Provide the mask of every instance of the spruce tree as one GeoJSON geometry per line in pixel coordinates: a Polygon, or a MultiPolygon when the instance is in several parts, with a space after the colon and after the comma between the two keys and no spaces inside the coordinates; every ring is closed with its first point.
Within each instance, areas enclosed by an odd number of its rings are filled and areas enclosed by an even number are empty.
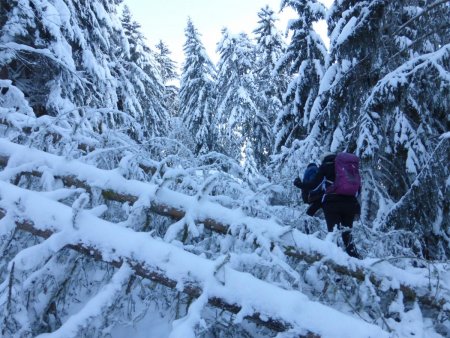
{"type": "Polygon", "coordinates": [[[285,0],[281,2],[282,8],[287,7],[294,9],[298,16],[295,20],[291,20],[288,29],[292,31],[291,41],[277,65],[277,71],[281,73],[285,72],[291,78],[283,97],[283,109],[279,112],[275,125],[275,153],[274,164],[280,164],[286,162],[290,165],[283,167],[288,168],[296,164],[299,159],[306,167],[307,161],[317,158],[319,150],[312,131],[315,120],[311,117],[311,111],[319,90],[320,82],[323,76],[327,54],[326,48],[321,38],[314,29],[312,24],[325,17],[325,9],[322,4],[315,0],[285,0]]]}
{"type": "Polygon", "coordinates": [[[162,79],[158,70],[159,66],[154,57],[152,51],[146,44],[145,38],[141,32],[141,28],[140,24],[133,20],[131,13],[127,5],[124,7],[121,19],[125,35],[127,39],[129,48],[121,51],[120,62],[116,68],[123,67],[117,72],[120,79],[118,85],[123,88],[123,96],[119,99],[120,104],[119,109],[133,113],[144,128],[145,137],[160,136],[167,132],[169,117],[163,104],[165,88],[162,79]]]}
{"type": "Polygon", "coordinates": [[[176,62],[172,60],[171,56],[172,52],[170,50],[167,44],[161,40],[160,40],[156,46],[156,51],[155,56],[160,68],[161,75],[163,80],[164,84],[166,84],[170,81],[178,78],[176,62]]]}
{"type": "Polygon", "coordinates": [[[429,1],[413,1],[405,3],[388,3],[384,9],[379,45],[385,46],[383,62],[377,62],[379,79],[362,106],[361,115],[365,120],[359,124],[358,150],[366,156],[367,166],[380,165],[379,174],[375,176],[377,186],[385,187],[384,192],[388,194],[381,199],[391,206],[385,214],[376,221],[384,230],[401,229],[415,234],[418,242],[414,249],[418,255],[431,259],[444,259],[450,255],[449,243],[450,219],[448,212],[450,208],[449,190],[445,183],[450,173],[448,166],[450,147],[449,140],[439,137],[449,130],[448,118],[444,117],[450,108],[450,84],[449,80],[450,68],[450,26],[448,22],[450,8],[449,3],[429,1]],[[377,143],[370,143],[366,136],[368,127],[378,130],[377,143]]]}
{"type": "Polygon", "coordinates": [[[191,20],[189,18],[185,32],[186,41],[184,47],[185,59],[181,76],[179,96],[180,108],[180,113],[185,125],[194,138],[195,146],[195,154],[207,152],[213,149],[214,135],[213,115],[214,109],[214,89],[216,74],[215,67],[208,56],[201,40],[200,35],[191,20]]]}
{"type": "Polygon", "coordinates": [[[171,55],[172,53],[166,43],[160,40],[156,46],[155,58],[159,66],[160,73],[164,84],[164,101],[167,108],[171,116],[175,116],[178,115],[179,105],[178,100],[178,87],[172,81],[178,79],[177,67],[176,62],[172,59],[171,55]]]}
{"type": "Polygon", "coordinates": [[[445,132],[446,121],[443,112],[449,108],[448,62],[448,45],[450,37],[447,21],[449,10],[448,3],[425,1],[388,2],[378,1],[341,1],[334,4],[328,16],[328,21],[331,44],[331,59],[311,116],[315,118],[319,143],[334,151],[339,150],[356,151],[363,159],[364,184],[362,218],[366,224],[373,223],[377,228],[406,230],[417,235],[417,243],[413,249],[416,254],[430,258],[441,258],[448,255],[448,217],[441,217],[448,208],[444,178],[449,171],[438,159],[449,147],[438,137],[445,132]],[[437,225],[432,230],[430,225],[434,221],[437,225]]]}
{"type": "MultiPolygon", "coordinates": [[[[262,94],[259,99],[263,100],[259,104],[269,123],[272,127],[279,112],[282,108],[282,96],[287,86],[288,78],[283,72],[275,72],[275,67],[284,52],[286,45],[282,37],[275,24],[278,20],[275,15],[273,10],[268,7],[270,6],[266,6],[258,12],[258,27],[253,31],[256,37],[256,53],[255,76],[258,88],[258,92],[262,94]]],[[[271,145],[266,146],[271,149],[271,145]]]]}
{"type": "Polygon", "coordinates": [[[256,163],[260,166],[268,159],[270,149],[264,148],[270,138],[270,127],[265,117],[258,106],[258,96],[253,69],[255,61],[255,52],[254,47],[246,34],[232,35],[224,28],[222,39],[218,46],[218,51],[220,55],[220,60],[218,66],[218,77],[216,90],[217,100],[217,123],[219,123],[220,143],[224,151],[237,160],[242,160],[246,145],[252,147],[256,163]]]}
{"type": "Polygon", "coordinates": [[[110,140],[112,135],[126,134],[135,140],[142,140],[143,130],[140,122],[143,118],[144,111],[148,114],[153,108],[157,112],[151,125],[160,127],[164,122],[164,111],[160,109],[159,85],[154,77],[148,77],[154,70],[154,65],[147,63],[147,69],[143,71],[144,65],[130,60],[129,44],[117,14],[117,1],[67,1],[56,6],[47,1],[37,3],[30,1],[21,2],[19,7],[15,1],[2,1],[0,16],[2,20],[0,35],[1,47],[3,52],[0,57],[0,69],[28,97],[36,116],[47,115],[60,117],[59,121],[70,123],[79,134],[83,130],[107,135],[110,140]],[[144,81],[147,88],[142,89],[151,100],[147,107],[137,98],[136,88],[144,81]],[[128,79],[131,71],[132,78],[128,79]]]}

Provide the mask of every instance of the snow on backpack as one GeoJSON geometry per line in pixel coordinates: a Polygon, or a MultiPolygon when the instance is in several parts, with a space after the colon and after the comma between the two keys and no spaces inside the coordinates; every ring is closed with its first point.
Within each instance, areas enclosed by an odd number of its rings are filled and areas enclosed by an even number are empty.
{"type": "MultiPolygon", "coordinates": [[[[310,163],[305,171],[304,175],[303,176],[303,182],[308,182],[314,179],[318,171],[318,166],[314,163],[310,163]]],[[[311,203],[310,199],[309,201],[309,196],[310,190],[308,189],[303,188],[302,191],[302,198],[304,203],[311,203]]]]}
{"type": "Polygon", "coordinates": [[[332,193],[341,195],[356,196],[361,186],[361,177],[359,171],[359,159],[356,155],[349,153],[342,152],[337,154],[335,161],[335,180],[332,185],[327,188],[326,194],[332,193]]]}

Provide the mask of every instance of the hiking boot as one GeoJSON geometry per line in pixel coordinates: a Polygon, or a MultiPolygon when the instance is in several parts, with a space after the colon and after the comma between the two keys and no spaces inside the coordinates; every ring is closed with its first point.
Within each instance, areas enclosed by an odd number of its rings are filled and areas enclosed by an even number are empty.
{"type": "Polygon", "coordinates": [[[362,258],[360,254],[358,252],[356,248],[353,243],[347,247],[346,250],[347,254],[350,256],[361,260],[362,258]]]}

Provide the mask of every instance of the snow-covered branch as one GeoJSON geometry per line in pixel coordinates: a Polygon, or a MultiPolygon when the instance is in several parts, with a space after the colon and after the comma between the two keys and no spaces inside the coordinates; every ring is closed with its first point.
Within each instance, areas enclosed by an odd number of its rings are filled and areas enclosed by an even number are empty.
{"type": "MultiPolygon", "coordinates": [[[[325,306],[311,301],[298,291],[283,290],[247,274],[225,267],[226,280],[219,282],[215,277],[216,263],[186,252],[172,245],[150,238],[146,234],[138,233],[97,218],[87,213],[82,213],[78,216],[79,228],[75,231],[71,224],[72,212],[71,208],[60,203],[43,198],[41,194],[18,188],[6,183],[0,183],[0,189],[2,214],[12,215],[17,228],[45,238],[51,237],[53,233],[64,231],[69,248],[119,267],[125,262],[135,274],[173,288],[177,288],[196,298],[200,296],[204,287],[208,288],[208,303],[234,313],[239,313],[243,307],[254,310],[244,317],[277,331],[283,331],[289,328],[303,333],[308,332],[324,337],[334,337],[336,333],[350,335],[349,328],[359,327],[360,337],[368,337],[372,334],[383,337],[388,335],[377,327],[354,319],[325,306]],[[320,314],[328,317],[341,318],[324,328],[320,314]],[[24,201],[20,209],[12,207],[18,199],[24,201]],[[43,206],[51,212],[43,216],[40,211],[43,206]],[[306,322],[304,316],[309,318],[306,322]]],[[[79,318],[86,317],[86,313],[80,313],[79,318]]]]}
{"type": "MultiPolygon", "coordinates": [[[[336,247],[330,248],[330,243],[325,243],[316,237],[306,235],[296,230],[281,225],[271,219],[261,219],[248,216],[238,209],[229,209],[206,200],[200,201],[194,196],[189,196],[164,188],[158,189],[158,194],[153,194],[158,187],[149,183],[127,180],[113,171],[102,170],[76,161],[69,162],[59,157],[35,150],[32,151],[38,160],[33,167],[35,175],[39,175],[39,161],[51,162],[55,170],[54,174],[63,181],[66,186],[74,186],[90,191],[94,188],[101,190],[104,198],[117,201],[123,203],[127,202],[132,204],[141,199],[150,201],[150,210],[160,215],[167,216],[180,220],[188,213],[190,218],[197,224],[204,224],[205,228],[222,234],[233,233],[240,230],[235,225],[245,225],[245,231],[249,232],[249,238],[255,238],[257,245],[271,252],[277,247],[284,255],[305,261],[310,264],[319,262],[336,273],[352,277],[361,282],[368,278],[377,286],[382,286],[385,281],[395,275],[398,282],[398,288],[408,294],[409,299],[416,299],[426,307],[431,307],[441,310],[445,302],[445,297],[436,298],[434,293],[428,290],[429,282],[427,275],[423,275],[420,280],[415,279],[415,283],[411,285],[409,273],[386,263],[382,266],[371,267],[370,261],[364,262],[353,261],[336,247]]],[[[27,160],[33,161],[30,149],[5,141],[0,141],[0,156],[7,158],[23,151],[29,153],[27,160]]]]}

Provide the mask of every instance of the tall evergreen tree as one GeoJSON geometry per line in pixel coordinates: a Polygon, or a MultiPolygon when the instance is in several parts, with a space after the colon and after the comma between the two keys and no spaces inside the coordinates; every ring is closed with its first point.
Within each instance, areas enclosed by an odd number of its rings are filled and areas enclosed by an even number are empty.
{"type": "Polygon", "coordinates": [[[328,16],[331,44],[331,60],[310,116],[316,119],[315,128],[318,142],[333,150],[345,149],[358,152],[363,159],[365,196],[363,206],[363,219],[367,222],[375,221],[376,226],[402,228],[418,235],[417,253],[429,257],[442,257],[448,254],[448,218],[441,217],[448,206],[447,200],[448,192],[444,183],[448,170],[437,160],[437,156],[449,148],[445,141],[439,142],[439,135],[445,132],[446,121],[442,112],[448,110],[449,104],[448,62],[449,58],[448,44],[450,40],[448,23],[449,7],[447,2],[415,1],[389,2],[375,1],[345,1],[335,2],[328,16]],[[432,231],[429,224],[434,220],[438,225],[432,231]],[[415,206],[421,204],[420,210],[415,206]]]}
{"type": "MultiPolygon", "coordinates": [[[[259,93],[264,94],[259,97],[264,101],[258,104],[272,127],[278,114],[282,107],[282,96],[287,86],[288,79],[284,72],[275,72],[275,66],[282,56],[285,49],[286,45],[280,33],[275,25],[277,19],[273,10],[266,6],[258,12],[258,27],[253,31],[256,36],[256,54],[255,75],[259,93]]],[[[272,145],[267,145],[267,148],[272,148],[272,145]]]]}
{"type": "MultiPolygon", "coordinates": [[[[377,186],[386,187],[387,196],[380,200],[388,200],[392,205],[384,216],[376,221],[385,229],[401,229],[416,233],[418,243],[417,252],[427,258],[442,259],[450,255],[450,218],[448,214],[450,207],[450,192],[445,183],[450,173],[448,162],[450,158],[450,141],[438,137],[449,130],[449,121],[444,112],[450,110],[450,26],[447,21],[450,14],[450,3],[430,1],[413,1],[402,4],[389,2],[384,9],[380,42],[387,46],[387,54],[383,63],[377,63],[380,78],[363,104],[361,111],[361,120],[358,130],[358,149],[365,157],[368,165],[381,164],[379,174],[375,175],[377,186]],[[374,140],[367,139],[367,130],[378,130],[378,137],[374,140]]],[[[365,210],[374,213],[368,204],[365,210]]]]}
{"type": "Polygon", "coordinates": [[[178,97],[178,87],[172,81],[178,79],[177,66],[175,61],[171,57],[171,52],[167,44],[160,40],[156,46],[156,50],[155,57],[158,64],[161,75],[163,80],[164,86],[164,101],[167,108],[171,116],[178,115],[179,108],[178,97]]]}
{"type": "Polygon", "coordinates": [[[213,149],[214,135],[213,115],[214,109],[214,89],[216,74],[215,67],[208,56],[201,40],[200,36],[191,19],[189,19],[185,31],[186,41],[184,45],[185,60],[181,77],[179,96],[180,108],[180,114],[187,128],[193,136],[195,144],[195,153],[206,152],[213,149]]]}
{"type": "MultiPolygon", "coordinates": [[[[56,5],[49,1],[38,2],[24,1],[18,6],[15,1],[2,1],[0,12],[1,21],[0,40],[2,52],[0,59],[1,72],[15,84],[28,97],[36,115],[50,115],[57,116],[71,124],[80,132],[80,128],[105,134],[108,129],[110,135],[122,130],[137,141],[143,137],[140,121],[144,110],[138,101],[130,98],[136,97],[134,80],[147,76],[154,65],[149,65],[145,76],[141,74],[129,80],[127,65],[123,61],[124,54],[129,53],[129,45],[117,13],[117,1],[72,1],[60,2],[56,5]]],[[[147,93],[156,88],[151,95],[153,104],[158,105],[158,83],[149,77],[146,81],[147,93]]],[[[153,126],[164,123],[160,116],[156,116],[153,126]]],[[[162,116],[164,112],[156,108],[162,116]]],[[[132,63],[135,67],[140,68],[136,63],[132,63]]],[[[138,68],[135,73],[140,73],[138,68]]]]}
{"type": "Polygon", "coordinates": [[[243,152],[247,146],[251,146],[253,150],[252,154],[260,167],[267,160],[270,149],[264,149],[264,145],[269,143],[265,140],[270,139],[270,127],[265,117],[261,112],[257,104],[259,95],[256,85],[253,70],[255,59],[255,52],[254,47],[246,34],[232,35],[224,28],[222,39],[218,46],[218,51],[220,55],[220,60],[218,65],[217,96],[217,110],[220,136],[220,143],[224,150],[234,158],[239,160],[243,159],[243,152]]]}
{"type": "Polygon", "coordinates": [[[160,68],[161,75],[163,80],[164,84],[166,84],[170,81],[178,78],[176,62],[170,57],[172,53],[169,48],[167,44],[161,40],[160,40],[156,46],[156,52],[155,56],[160,68]]]}
{"type": "Polygon", "coordinates": [[[155,59],[151,50],[146,43],[145,38],[141,32],[141,28],[140,24],[133,20],[131,13],[127,5],[124,7],[121,19],[124,32],[130,48],[120,52],[126,52],[121,57],[121,61],[119,65],[123,65],[122,71],[118,72],[120,77],[119,86],[124,87],[124,94],[127,90],[133,92],[119,99],[120,105],[119,109],[133,112],[143,126],[146,137],[153,136],[158,136],[166,133],[169,119],[164,104],[164,94],[165,88],[161,77],[158,71],[158,64],[155,59]]]}
{"type": "Polygon", "coordinates": [[[313,28],[313,23],[325,18],[325,9],[322,4],[315,0],[283,0],[281,4],[282,8],[290,6],[298,14],[298,18],[291,21],[288,27],[293,33],[291,41],[285,53],[279,62],[277,68],[278,72],[286,71],[292,78],[284,95],[284,108],[277,117],[275,128],[276,133],[275,146],[276,152],[280,151],[282,146],[290,148],[294,141],[305,139],[310,131],[312,122],[310,115],[313,103],[318,93],[320,83],[324,70],[327,51],[323,41],[313,28]]]}

